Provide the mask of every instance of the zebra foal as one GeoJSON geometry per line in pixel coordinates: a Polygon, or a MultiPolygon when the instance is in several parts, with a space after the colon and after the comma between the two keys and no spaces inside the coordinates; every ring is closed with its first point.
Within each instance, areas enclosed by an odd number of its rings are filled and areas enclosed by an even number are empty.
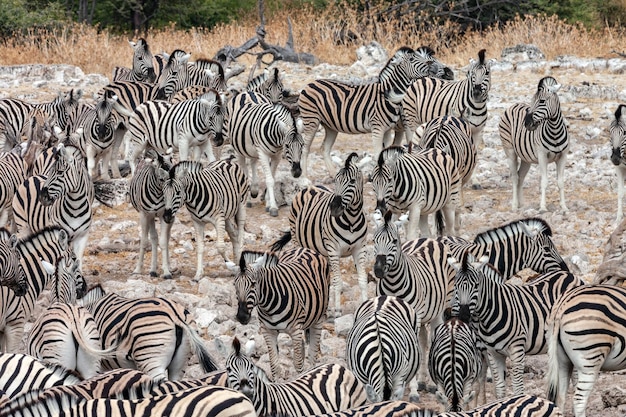
{"type": "MultiPolygon", "coordinates": [[[[403,399],[406,385],[411,382],[417,373],[423,353],[418,342],[418,335],[420,328],[420,320],[412,306],[402,299],[397,297],[382,295],[368,300],[361,304],[355,313],[354,324],[346,338],[346,361],[348,367],[365,386],[368,401],[373,402],[403,399]]],[[[412,385],[410,397],[417,397],[417,390],[412,385]]]]}
{"type": "Polygon", "coordinates": [[[559,189],[561,210],[568,211],[565,201],[564,172],[566,161],[566,156],[569,146],[569,138],[566,123],[560,107],[560,101],[557,93],[561,86],[553,77],[548,76],[541,79],[538,84],[537,90],[530,104],[517,103],[508,108],[502,116],[499,125],[499,131],[502,145],[508,160],[513,190],[512,203],[512,209],[517,210],[523,201],[523,183],[532,163],[538,165],[541,177],[541,190],[540,211],[547,211],[546,200],[546,191],[548,183],[547,165],[553,161],[556,165],[557,184],[559,189]]]}
{"type": "Polygon", "coordinates": [[[617,179],[617,189],[618,193],[617,200],[617,210],[616,223],[620,223],[623,217],[624,182],[626,174],[626,121],[622,117],[626,105],[620,104],[614,113],[614,117],[609,126],[610,139],[612,150],[611,157],[611,161],[615,167],[617,179]]]}
{"type": "Polygon", "coordinates": [[[281,383],[272,383],[265,372],[254,364],[252,360],[241,352],[241,344],[236,337],[233,341],[233,351],[226,360],[226,367],[229,387],[242,392],[252,401],[258,415],[287,415],[293,417],[315,415],[339,411],[364,405],[367,400],[363,386],[351,371],[341,365],[335,364],[320,365],[302,374],[292,381],[281,383]]]}
{"type": "Polygon", "coordinates": [[[252,310],[256,305],[263,336],[268,347],[271,369],[270,378],[275,381],[279,376],[278,339],[279,332],[288,332],[292,339],[294,350],[294,364],[297,372],[302,372],[304,365],[305,332],[308,332],[309,346],[309,361],[313,365],[320,354],[320,339],[328,305],[330,283],[328,262],[326,258],[315,251],[302,247],[283,251],[280,256],[265,252],[244,251],[240,257],[239,270],[234,282],[238,302],[237,319],[241,324],[246,324],[250,321],[252,310]]]}

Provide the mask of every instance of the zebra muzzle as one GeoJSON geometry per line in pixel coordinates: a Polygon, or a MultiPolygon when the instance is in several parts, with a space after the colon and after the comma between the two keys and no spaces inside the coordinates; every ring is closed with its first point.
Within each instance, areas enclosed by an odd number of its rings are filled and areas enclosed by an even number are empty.
{"type": "Polygon", "coordinates": [[[378,255],[375,259],[374,269],[373,267],[374,274],[377,278],[381,279],[385,277],[387,273],[388,269],[386,263],[386,256],[384,255],[378,255]]]}
{"type": "Polygon", "coordinates": [[[621,152],[620,148],[613,148],[611,156],[611,162],[616,166],[620,165],[621,161],[621,152]]]}
{"type": "Polygon", "coordinates": [[[525,115],[524,121],[524,125],[526,129],[532,131],[536,130],[540,123],[541,122],[536,122],[533,118],[533,114],[529,112],[525,115]]]}
{"type": "Polygon", "coordinates": [[[300,162],[294,162],[292,165],[291,169],[291,173],[294,178],[299,178],[302,173],[300,162]]]}
{"type": "Polygon", "coordinates": [[[337,217],[341,216],[344,212],[345,208],[344,208],[341,196],[334,196],[330,203],[330,212],[331,216],[336,217],[337,217]]]}
{"type": "Polygon", "coordinates": [[[173,223],[175,216],[171,209],[166,209],[163,215],[163,219],[166,223],[170,224],[173,223]]]}
{"type": "Polygon", "coordinates": [[[238,310],[236,316],[236,317],[239,322],[244,325],[248,324],[251,318],[251,315],[246,306],[246,302],[242,302],[238,303],[238,310]]]}
{"type": "Polygon", "coordinates": [[[223,135],[221,131],[218,132],[217,131],[213,140],[213,144],[216,146],[222,146],[224,142],[223,135]]]}
{"type": "Polygon", "coordinates": [[[45,206],[51,206],[55,199],[50,196],[48,189],[44,187],[44,189],[43,187],[38,195],[38,199],[41,204],[45,206]]]}

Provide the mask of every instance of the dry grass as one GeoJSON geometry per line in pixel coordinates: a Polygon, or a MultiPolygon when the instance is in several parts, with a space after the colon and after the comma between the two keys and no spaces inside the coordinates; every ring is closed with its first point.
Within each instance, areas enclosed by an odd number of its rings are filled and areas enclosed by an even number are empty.
{"type": "MultiPolygon", "coordinates": [[[[561,55],[575,55],[583,57],[614,56],[613,50],[623,51],[624,28],[606,28],[602,30],[589,30],[577,25],[569,25],[553,17],[520,17],[501,27],[487,30],[481,33],[468,33],[458,37],[456,27],[448,23],[441,23],[436,31],[421,28],[415,16],[403,15],[401,20],[373,23],[357,16],[355,11],[333,5],[321,13],[306,9],[298,13],[279,11],[267,17],[266,41],[284,46],[288,35],[288,17],[292,24],[295,50],[312,53],[323,62],[342,65],[354,63],[356,46],[376,39],[390,52],[404,45],[415,47],[428,44],[435,49],[440,59],[452,65],[463,65],[476,56],[478,49],[486,48],[488,57],[497,58],[504,47],[525,43],[534,43],[551,59],[561,55]],[[340,33],[354,33],[358,38],[352,43],[337,43],[340,33]]],[[[87,73],[110,74],[114,66],[130,66],[131,50],[127,43],[128,37],[84,25],[74,24],[65,28],[45,33],[29,33],[22,37],[9,39],[0,45],[1,62],[5,65],[36,63],[65,63],[79,66],[87,73]]],[[[178,48],[192,53],[194,57],[211,57],[224,45],[239,46],[254,35],[258,22],[255,16],[250,16],[241,21],[211,29],[179,30],[174,26],[161,30],[153,30],[146,37],[154,52],[171,51],[178,48]]],[[[241,59],[252,62],[253,58],[249,56],[241,59]]]]}

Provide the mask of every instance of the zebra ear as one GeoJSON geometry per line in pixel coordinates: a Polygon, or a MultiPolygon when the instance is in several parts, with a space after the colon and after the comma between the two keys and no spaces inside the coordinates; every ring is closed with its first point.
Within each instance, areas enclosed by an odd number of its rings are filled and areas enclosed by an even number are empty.
{"type": "Polygon", "coordinates": [[[43,268],[45,272],[49,275],[54,275],[56,271],[56,269],[54,265],[49,262],[46,261],[42,259],[40,261],[43,268]]]}
{"type": "Polygon", "coordinates": [[[267,253],[259,257],[254,260],[251,265],[252,268],[258,268],[265,264],[267,260],[267,253]]]}
{"type": "Polygon", "coordinates": [[[449,264],[457,272],[461,270],[462,266],[460,262],[454,257],[451,256],[447,258],[448,265],[449,264]]]}
{"type": "Polygon", "coordinates": [[[244,353],[246,356],[250,356],[255,352],[256,348],[256,344],[255,340],[251,339],[244,345],[244,353]]]}
{"type": "Polygon", "coordinates": [[[231,261],[227,261],[226,263],[225,261],[226,266],[229,271],[234,273],[237,274],[240,270],[240,269],[235,263],[231,261]]]}
{"type": "Polygon", "coordinates": [[[561,84],[557,84],[553,85],[547,87],[548,92],[555,94],[556,93],[560,90],[561,86],[561,84]]]}
{"type": "Polygon", "coordinates": [[[9,244],[10,242],[11,247],[15,249],[17,246],[18,242],[18,238],[16,234],[12,234],[9,239],[9,244]]]}
{"type": "MultiPolygon", "coordinates": [[[[397,219],[394,223],[397,227],[402,227],[408,223],[409,218],[408,213],[405,213],[397,219]]],[[[391,213],[389,210],[387,213],[391,213]]],[[[384,216],[387,217],[387,214],[384,216]]]]}
{"type": "Polygon", "coordinates": [[[304,124],[302,118],[298,117],[296,120],[296,128],[299,134],[300,132],[300,135],[303,131],[304,129],[304,124]]]}

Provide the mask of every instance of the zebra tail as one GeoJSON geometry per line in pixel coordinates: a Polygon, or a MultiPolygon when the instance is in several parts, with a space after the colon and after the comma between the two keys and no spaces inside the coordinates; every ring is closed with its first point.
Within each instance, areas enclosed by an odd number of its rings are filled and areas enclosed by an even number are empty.
{"type": "Polygon", "coordinates": [[[270,247],[273,252],[277,252],[283,249],[284,247],[291,239],[292,238],[291,231],[287,231],[277,240],[273,243],[270,247]]]}
{"type": "Polygon", "coordinates": [[[546,336],[547,340],[548,360],[549,367],[547,373],[547,381],[548,385],[547,390],[547,398],[551,401],[556,403],[556,401],[561,393],[559,391],[559,359],[558,357],[559,341],[560,315],[556,314],[558,309],[554,308],[550,318],[548,318],[546,336]]]}
{"type": "Polygon", "coordinates": [[[443,236],[443,235],[445,231],[445,223],[442,210],[438,210],[435,215],[435,220],[437,232],[438,237],[439,236],[443,236]]]}
{"type": "Polygon", "coordinates": [[[200,337],[198,333],[188,325],[186,325],[185,328],[189,336],[195,352],[205,372],[207,373],[219,370],[215,361],[210,355],[204,344],[204,340],[200,337]]]}

